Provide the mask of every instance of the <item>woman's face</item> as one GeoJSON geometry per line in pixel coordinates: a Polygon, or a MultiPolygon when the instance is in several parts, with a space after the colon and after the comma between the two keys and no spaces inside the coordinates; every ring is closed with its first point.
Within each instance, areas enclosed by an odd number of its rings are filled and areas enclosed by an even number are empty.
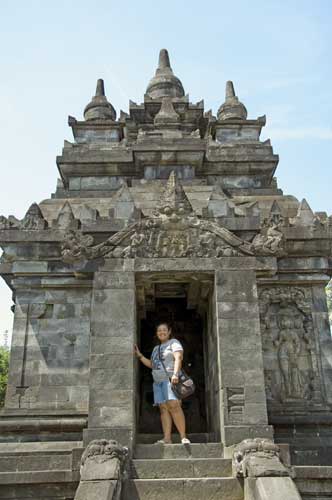
{"type": "Polygon", "coordinates": [[[158,326],[156,334],[160,342],[164,342],[168,340],[170,336],[171,331],[168,329],[167,325],[163,324],[162,324],[158,326]]]}

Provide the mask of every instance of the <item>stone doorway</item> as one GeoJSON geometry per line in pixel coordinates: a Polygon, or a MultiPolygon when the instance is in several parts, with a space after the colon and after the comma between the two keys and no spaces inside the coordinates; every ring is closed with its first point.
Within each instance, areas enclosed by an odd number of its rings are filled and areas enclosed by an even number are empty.
{"type": "MultiPolygon", "coordinates": [[[[207,365],[212,345],[208,340],[212,317],[209,313],[210,298],[213,287],[213,280],[205,275],[199,278],[181,274],[172,277],[172,281],[166,276],[145,276],[137,279],[138,315],[138,338],[140,347],[144,355],[149,357],[153,348],[158,342],[155,336],[155,328],[157,323],[161,321],[167,321],[171,323],[175,337],[181,342],[184,348],[184,368],[194,378],[197,388],[194,396],[182,403],[186,418],[188,433],[206,433],[211,430],[208,423],[211,406],[209,402],[209,392],[206,382],[209,369],[207,365]]],[[[158,408],[153,407],[152,379],[150,370],[140,364],[137,375],[137,424],[138,434],[161,434],[161,429],[158,408]]]]}

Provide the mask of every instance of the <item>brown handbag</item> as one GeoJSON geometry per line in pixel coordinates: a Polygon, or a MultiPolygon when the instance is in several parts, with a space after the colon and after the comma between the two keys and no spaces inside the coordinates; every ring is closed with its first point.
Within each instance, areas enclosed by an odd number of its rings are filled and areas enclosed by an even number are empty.
{"type": "MultiPolygon", "coordinates": [[[[175,384],[171,382],[171,377],[170,379],[172,390],[178,399],[185,399],[192,395],[195,391],[195,385],[193,379],[187,375],[182,368],[179,375],[179,382],[175,384]]],[[[158,351],[159,359],[161,363],[166,374],[168,375],[168,373],[165,366],[161,356],[161,348],[159,345],[158,351]]]]}

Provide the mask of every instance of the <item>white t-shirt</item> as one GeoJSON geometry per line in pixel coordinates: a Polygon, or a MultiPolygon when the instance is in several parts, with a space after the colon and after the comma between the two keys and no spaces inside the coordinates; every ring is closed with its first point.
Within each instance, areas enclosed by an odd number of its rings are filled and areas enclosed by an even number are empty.
{"type": "Polygon", "coordinates": [[[151,355],[152,367],[152,372],[153,378],[155,382],[159,382],[167,379],[173,375],[174,369],[175,359],[173,353],[183,351],[183,348],[180,342],[176,339],[172,338],[166,342],[159,345],[154,348],[151,355]],[[165,366],[167,373],[166,374],[162,364],[159,357],[159,348],[161,358],[165,366]]]}

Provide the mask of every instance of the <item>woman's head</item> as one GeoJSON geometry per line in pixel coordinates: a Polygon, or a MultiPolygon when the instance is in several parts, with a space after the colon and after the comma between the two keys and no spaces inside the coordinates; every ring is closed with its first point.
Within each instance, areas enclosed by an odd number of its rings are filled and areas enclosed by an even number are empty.
{"type": "Polygon", "coordinates": [[[156,334],[158,339],[162,344],[162,342],[166,342],[168,340],[172,337],[172,332],[170,326],[167,322],[160,322],[159,324],[158,322],[156,329],[156,334]]]}

